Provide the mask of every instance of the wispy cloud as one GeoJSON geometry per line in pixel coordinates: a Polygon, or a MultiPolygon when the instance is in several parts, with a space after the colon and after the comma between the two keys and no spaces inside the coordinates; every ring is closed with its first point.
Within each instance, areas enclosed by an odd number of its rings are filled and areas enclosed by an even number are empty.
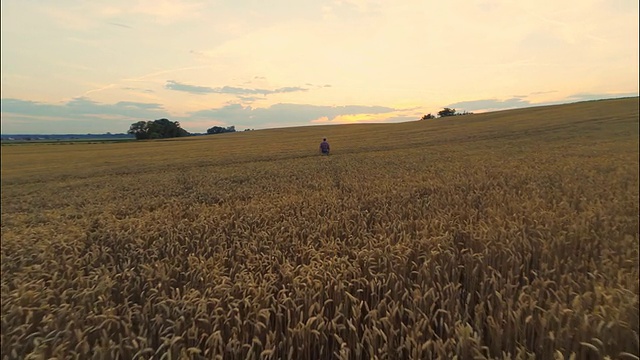
{"type": "Polygon", "coordinates": [[[133,87],[124,87],[121,89],[126,90],[138,92],[149,93],[154,93],[154,90],[150,89],[139,88],[133,87]]]}
{"type": "Polygon", "coordinates": [[[98,88],[92,89],[87,91],[82,94],[81,98],[86,96],[92,93],[99,92],[109,89],[115,88],[117,85],[116,83],[112,83],[98,88]]]}
{"type": "Polygon", "coordinates": [[[558,91],[554,90],[549,90],[551,91],[540,91],[532,92],[531,95],[544,95],[552,93],[556,93],[558,91]]]}
{"type": "Polygon", "coordinates": [[[202,65],[198,66],[191,66],[161,70],[134,77],[129,78],[125,78],[120,81],[125,82],[138,82],[147,81],[148,79],[152,79],[161,75],[162,75],[184,71],[203,69],[210,68],[210,65],[202,65]]]}
{"type": "Polygon", "coordinates": [[[136,109],[157,110],[163,110],[163,106],[159,104],[153,103],[142,103],[136,102],[122,101],[115,104],[116,107],[121,107],[127,109],[136,109]]]}
{"type": "Polygon", "coordinates": [[[219,94],[244,95],[264,95],[296,92],[307,91],[307,88],[297,87],[283,87],[275,89],[259,89],[245,88],[230,86],[226,86],[214,88],[205,86],[191,85],[182,83],[172,80],[168,80],[165,86],[165,88],[170,90],[186,92],[194,94],[210,94],[214,93],[219,94]]]}
{"type": "Polygon", "coordinates": [[[107,24],[112,25],[118,27],[126,28],[128,29],[132,29],[132,27],[128,25],[115,22],[107,22],[107,24]]]}
{"type": "MultiPolygon", "coordinates": [[[[85,97],[90,94],[100,92],[118,87],[118,85],[123,83],[138,82],[156,82],[158,81],[153,79],[162,75],[184,71],[207,68],[210,66],[193,66],[170,69],[156,71],[139,76],[131,78],[125,78],[121,79],[116,82],[100,86],[86,91],[77,97],[85,97]]],[[[128,90],[137,90],[143,92],[148,93],[155,92],[150,89],[141,89],[133,87],[127,86],[122,86],[121,89],[128,90]]]]}

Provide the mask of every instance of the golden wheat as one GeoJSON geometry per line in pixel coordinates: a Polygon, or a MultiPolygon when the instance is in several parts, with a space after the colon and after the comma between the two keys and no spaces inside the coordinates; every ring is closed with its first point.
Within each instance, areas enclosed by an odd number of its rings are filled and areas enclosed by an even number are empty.
{"type": "Polygon", "coordinates": [[[3,359],[77,358],[110,359],[450,359],[559,359],[638,358],[638,107],[637,98],[521,110],[405,124],[320,127],[258,131],[179,140],[121,144],[6,146],[2,148],[2,292],[1,347],[3,359]],[[315,155],[315,140],[327,135],[336,151],[330,158],[315,155]]]}

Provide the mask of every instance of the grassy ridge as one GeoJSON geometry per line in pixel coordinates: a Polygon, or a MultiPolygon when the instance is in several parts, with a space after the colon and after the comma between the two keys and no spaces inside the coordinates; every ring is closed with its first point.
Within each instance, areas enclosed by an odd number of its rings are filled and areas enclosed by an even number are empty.
{"type": "Polygon", "coordinates": [[[638,98],[632,98],[497,112],[398,124],[326,126],[266,130],[192,138],[117,144],[79,144],[72,146],[15,146],[2,148],[2,354],[87,358],[89,352],[99,358],[157,358],[168,352],[175,358],[335,358],[489,358],[628,357],[638,356],[638,98]],[[329,158],[316,155],[320,138],[328,137],[334,150],[329,158]]]}

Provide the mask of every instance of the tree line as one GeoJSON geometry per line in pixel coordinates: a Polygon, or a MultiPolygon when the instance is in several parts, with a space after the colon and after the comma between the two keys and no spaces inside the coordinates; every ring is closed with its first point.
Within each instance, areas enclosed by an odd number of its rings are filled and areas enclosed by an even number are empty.
{"type": "Polygon", "coordinates": [[[223,127],[217,126],[213,126],[207,130],[207,134],[216,134],[232,132],[236,132],[235,126],[223,127]]]}
{"type": "MultiPolygon", "coordinates": [[[[446,117],[453,116],[470,115],[474,113],[465,111],[461,113],[460,112],[456,112],[456,110],[451,108],[445,108],[437,113],[438,117],[446,117]]],[[[434,119],[437,117],[435,116],[430,113],[426,115],[425,115],[420,119],[422,120],[434,119]]]]}
{"type": "MultiPolygon", "coordinates": [[[[179,121],[171,121],[165,118],[164,118],[152,121],[139,121],[131,125],[127,133],[134,135],[137,140],[158,139],[180,137],[191,136],[200,134],[192,134],[181,127],[179,121]]],[[[207,130],[207,134],[216,134],[236,132],[235,126],[224,127],[214,126],[207,130]]],[[[249,131],[253,129],[245,129],[245,131],[249,131]]]]}
{"type": "Polygon", "coordinates": [[[169,138],[189,136],[191,134],[180,127],[179,121],[171,121],[165,118],[152,121],[139,121],[131,125],[128,134],[133,134],[137,140],[169,138]]]}

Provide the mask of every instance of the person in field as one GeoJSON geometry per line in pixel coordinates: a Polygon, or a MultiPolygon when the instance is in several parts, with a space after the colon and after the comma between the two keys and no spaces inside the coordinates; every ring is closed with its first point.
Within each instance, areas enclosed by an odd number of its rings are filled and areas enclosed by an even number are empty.
{"type": "Polygon", "coordinates": [[[320,145],[320,151],[322,155],[329,155],[330,147],[329,143],[327,142],[326,138],[324,138],[320,145]]]}

